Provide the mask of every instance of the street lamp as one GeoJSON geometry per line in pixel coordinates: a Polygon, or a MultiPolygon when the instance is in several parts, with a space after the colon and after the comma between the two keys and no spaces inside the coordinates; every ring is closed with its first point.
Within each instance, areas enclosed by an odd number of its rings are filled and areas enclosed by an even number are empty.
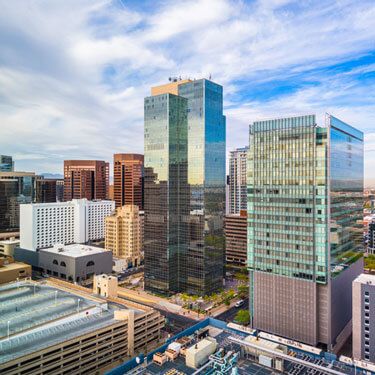
{"type": "Polygon", "coordinates": [[[11,320],[8,320],[7,323],[7,336],[9,342],[10,334],[10,324],[11,320]]]}

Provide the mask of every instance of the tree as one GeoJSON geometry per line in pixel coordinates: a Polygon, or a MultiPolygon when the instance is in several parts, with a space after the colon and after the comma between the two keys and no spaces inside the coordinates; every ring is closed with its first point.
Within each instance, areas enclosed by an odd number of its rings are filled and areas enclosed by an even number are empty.
{"type": "Polygon", "coordinates": [[[242,284],[238,286],[238,294],[240,298],[244,298],[248,297],[249,290],[247,285],[243,284],[242,284]]]}
{"type": "Polygon", "coordinates": [[[248,325],[250,321],[250,314],[248,310],[239,310],[235,317],[234,322],[243,325],[248,325]]]}

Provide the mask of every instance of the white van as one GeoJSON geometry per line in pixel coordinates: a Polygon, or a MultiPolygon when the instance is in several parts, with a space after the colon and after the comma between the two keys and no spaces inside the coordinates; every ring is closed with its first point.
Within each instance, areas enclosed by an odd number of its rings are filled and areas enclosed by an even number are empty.
{"type": "Polygon", "coordinates": [[[236,302],[235,307],[239,308],[240,307],[244,305],[244,300],[240,300],[236,302]]]}

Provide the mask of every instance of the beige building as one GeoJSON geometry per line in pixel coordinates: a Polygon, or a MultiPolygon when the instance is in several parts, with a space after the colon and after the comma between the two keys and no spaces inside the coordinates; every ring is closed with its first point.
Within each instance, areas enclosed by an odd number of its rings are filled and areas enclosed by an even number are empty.
{"type": "Polygon", "coordinates": [[[14,252],[14,249],[20,245],[20,240],[13,237],[12,238],[4,240],[0,240],[0,255],[13,256],[14,252]]]}
{"type": "Polygon", "coordinates": [[[12,282],[20,279],[25,278],[31,277],[32,273],[32,270],[30,265],[20,262],[14,262],[12,257],[0,257],[0,284],[12,282]]]}
{"type": "Polygon", "coordinates": [[[7,324],[0,325],[0,371],[2,375],[25,375],[100,374],[141,353],[147,353],[161,344],[161,331],[164,325],[164,319],[157,310],[121,299],[116,296],[117,285],[111,276],[99,275],[95,279],[96,290],[92,293],[86,288],[56,279],[47,279],[43,283],[28,281],[0,285],[0,292],[5,296],[3,301],[7,306],[7,298],[14,308],[5,311],[1,317],[7,324]],[[22,299],[15,299],[22,291],[22,299]]]}
{"type": "Polygon", "coordinates": [[[126,205],[125,206],[119,207],[114,215],[106,217],[105,226],[105,248],[110,251],[112,251],[114,256],[118,258],[122,258],[126,259],[128,263],[135,267],[139,265],[142,259],[143,231],[143,222],[142,224],[143,217],[140,213],[137,205],[126,205]]]}

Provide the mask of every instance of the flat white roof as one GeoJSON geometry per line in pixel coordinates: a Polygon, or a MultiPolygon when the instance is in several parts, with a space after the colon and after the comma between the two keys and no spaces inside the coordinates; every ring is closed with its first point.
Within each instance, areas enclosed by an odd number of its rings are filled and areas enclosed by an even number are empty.
{"type": "Polygon", "coordinates": [[[82,244],[75,244],[67,245],[57,244],[53,247],[39,250],[41,252],[46,252],[55,254],[59,254],[75,258],[82,256],[97,254],[106,252],[110,252],[100,247],[86,245],[82,244]]]}
{"type": "Polygon", "coordinates": [[[10,239],[6,240],[0,240],[0,244],[18,244],[20,243],[20,239],[10,239]]]}
{"type": "Polygon", "coordinates": [[[362,273],[364,274],[360,274],[354,281],[354,282],[358,282],[364,284],[371,284],[375,286],[375,275],[366,274],[362,273]]]}

